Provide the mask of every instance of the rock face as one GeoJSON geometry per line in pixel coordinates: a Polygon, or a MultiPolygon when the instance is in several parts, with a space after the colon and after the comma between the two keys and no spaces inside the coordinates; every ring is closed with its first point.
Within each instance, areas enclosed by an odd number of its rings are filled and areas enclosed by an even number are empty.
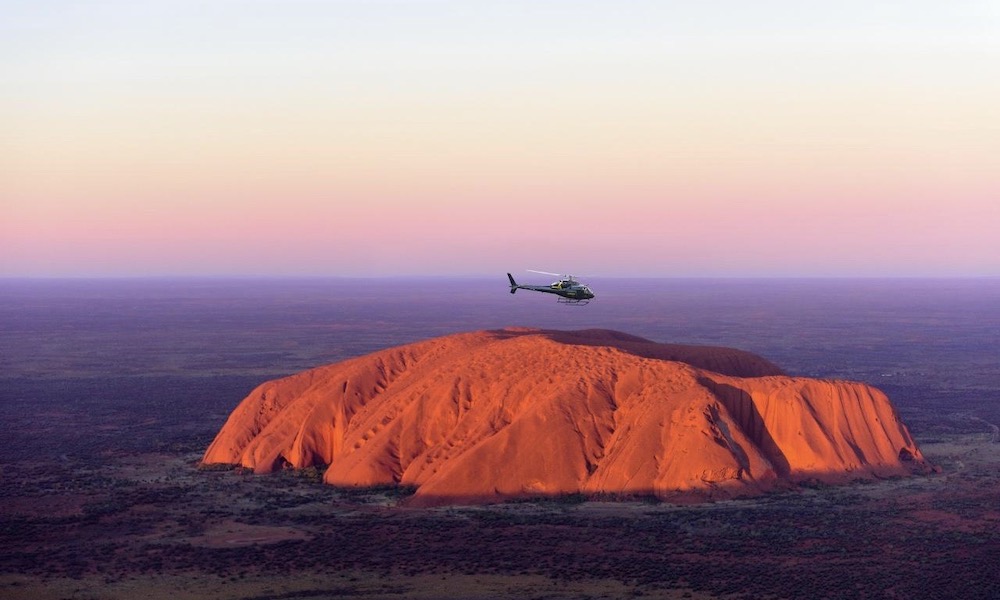
{"type": "Polygon", "coordinates": [[[883,392],[862,383],[789,377],[763,358],[734,349],[659,344],[618,332],[599,330],[573,332],[508,329],[454,335],[402,346],[262,384],[237,407],[204,455],[204,463],[236,463],[263,473],[282,468],[327,465],[324,481],[338,486],[371,486],[397,483],[417,487],[410,505],[487,502],[515,497],[564,494],[655,495],[662,498],[725,497],[750,494],[804,480],[831,482],[906,474],[925,465],[921,453],[883,392]]]}

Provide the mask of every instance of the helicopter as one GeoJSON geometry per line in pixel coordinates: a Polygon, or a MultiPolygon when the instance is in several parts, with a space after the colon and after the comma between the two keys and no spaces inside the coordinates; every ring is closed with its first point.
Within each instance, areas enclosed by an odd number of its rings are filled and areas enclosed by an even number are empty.
{"type": "Polygon", "coordinates": [[[576,280],[572,276],[540,271],[529,270],[530,272],[556,276],[560,278],[548,286],[526,285],[517,284],[510,272],[507,273],[510,284],[510,293],[514,294],[518,289],[523,289],[558,295],[557,302],[569,305],[585,305],[595,296],[588,286],[583,284],[576,280]]]}

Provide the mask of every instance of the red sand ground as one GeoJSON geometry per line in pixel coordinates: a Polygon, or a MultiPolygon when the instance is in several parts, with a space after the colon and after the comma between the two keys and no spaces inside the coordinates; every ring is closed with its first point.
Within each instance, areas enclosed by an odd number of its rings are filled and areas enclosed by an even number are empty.
{"type": "Polygon", "coordinates": [[[602,330],[572,332],[512,329],[447,336],[395,348],[261,384],[237,407],[204,455],[204,463],[237,463],[263,473],[287,466],[329,465],[323,480],[340,486],[409,485],[418,488],[410,501],[413,505],[490,502],[516,497],[565,494],[654,495],[663,498],[744,496],[805,479],[830,482],[906,474],[926,467],[919,449],[883,392],[862,383],[789,377],[763,358],[735,349],[657,344],[628,334],[602,330]]]}

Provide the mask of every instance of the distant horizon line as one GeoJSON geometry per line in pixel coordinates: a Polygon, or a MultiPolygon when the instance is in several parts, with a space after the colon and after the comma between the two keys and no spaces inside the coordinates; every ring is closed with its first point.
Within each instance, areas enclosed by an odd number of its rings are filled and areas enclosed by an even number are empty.
{"type": "MultiPolygon", "coordinates": [[[[505,276],[505,272],[496,275],[468,274],[457,275],[441,274],[397,275],[290,275],[270,274],[248,275],[209,275],[187,274],[142,275],[0,275],[0,281],[224,281],[279,280],[364,280],[368,281],[389,280],[490,280],[505,276]]],[[[938,275],[591,275],[574,277],[602,280],[811,280],[1000,280],[1000,274],[984,275],[938,275]]]]}

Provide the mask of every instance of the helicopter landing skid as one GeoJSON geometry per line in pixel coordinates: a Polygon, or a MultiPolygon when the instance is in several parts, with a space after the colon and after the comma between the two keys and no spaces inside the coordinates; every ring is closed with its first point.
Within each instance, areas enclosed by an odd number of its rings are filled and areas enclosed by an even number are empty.
{"type": "Polygon", "coordinates": [[[590,300],[586,299],[580,300],[581,299],[558,298],[557,301],[558,303],[570,306],[582,306],[588,304],[590,300]]]}

